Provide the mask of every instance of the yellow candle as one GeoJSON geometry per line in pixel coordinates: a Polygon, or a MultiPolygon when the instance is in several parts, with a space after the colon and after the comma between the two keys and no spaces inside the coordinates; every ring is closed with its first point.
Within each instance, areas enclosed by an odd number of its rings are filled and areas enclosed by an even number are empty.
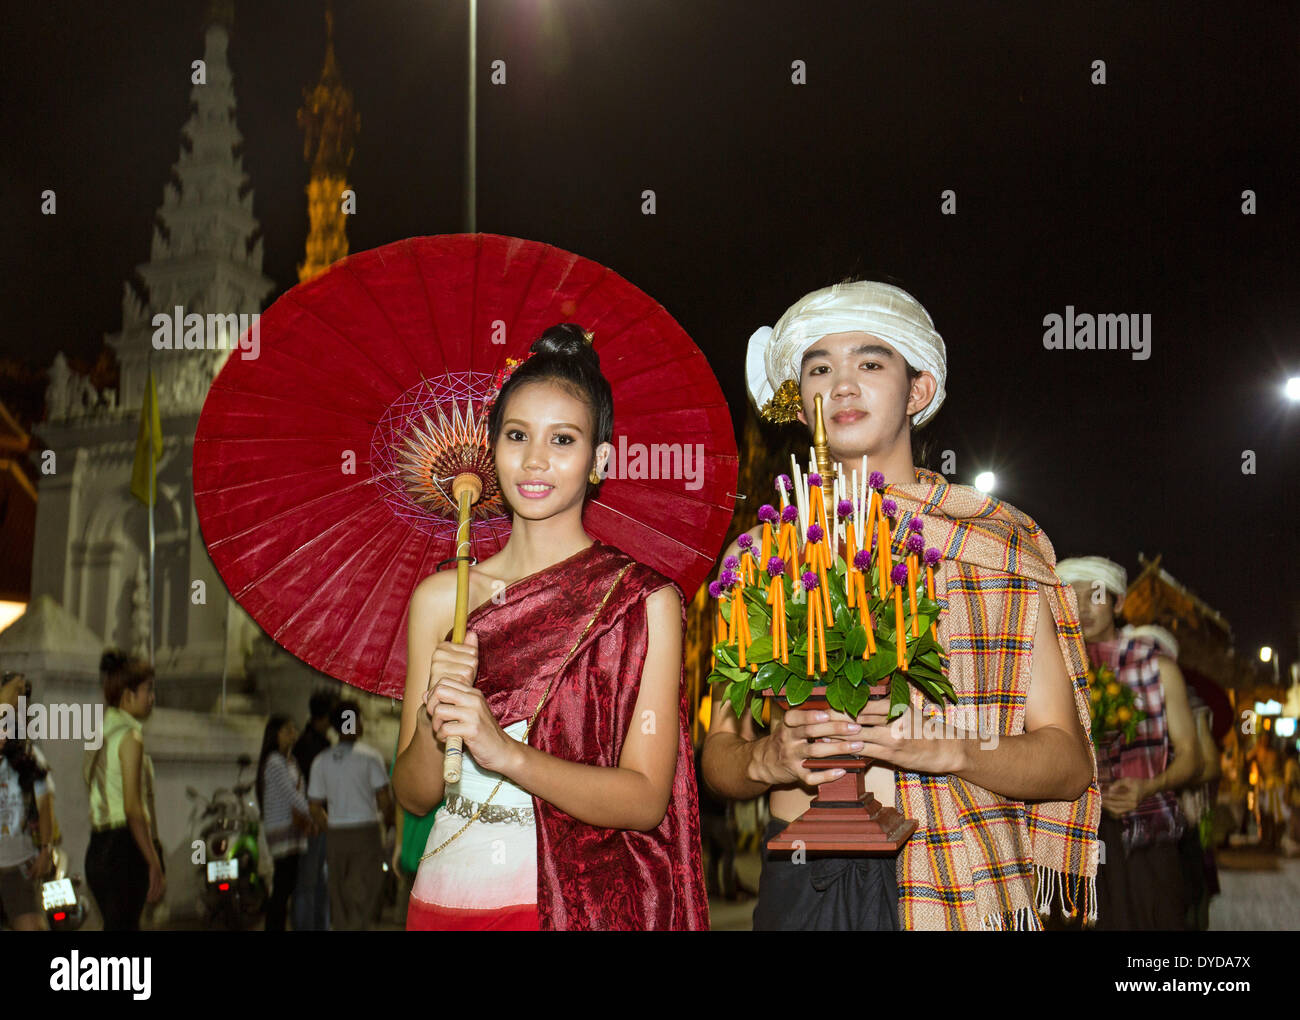
{"type": "Polygon", "coordinates": [[[882,602],[887,597],[892,563],[890,549],[890,539],[887,519],[881,510],[878,515],[878,528],[877,559],[882,602]]]}
{"type": "Polygon", "coordinates": [[[912,618],[911,633],[913,638],[920,636],[917,622],[916,575],[918,567],[916,553],[910,553],[907,560],[909,595],[909,605],[912,618]]]}
{"type": "Polygon", "coordinates": [[[894,586],[894,592],[896,627],[897,661],[899,669],[903,672],[907,672],[907,666],[905,654],[904,616],[901,590],[900,586],[894,586]]]}
{"type": "MultiPolygon", "coordinates": [[[[933,574],[933,567],[927,564],[926,570],[927,582],[927,592],[928,596],[932,601],[935,600],[935,594],[933,574]]],[[[932,623],[931,628],[931,635],[937,639],[937,620],[936,623],[932,623]]]]}

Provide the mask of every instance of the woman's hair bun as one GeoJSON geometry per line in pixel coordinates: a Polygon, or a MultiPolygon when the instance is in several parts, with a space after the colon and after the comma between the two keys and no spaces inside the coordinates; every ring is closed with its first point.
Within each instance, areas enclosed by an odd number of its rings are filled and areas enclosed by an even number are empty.
{"type": "Polygon", "coordinates": [[[549,328],[532,344],[530,350],[536,354],[545,355],[580,358],[599,368],[599,357],[586,337],[586,331],[579,325],[572,323],[562,323],[549,328]]]}
{"type": "Polygon", "coordinates": [[[109,648],[103,652],[99,667],[101,672],[111,674],[121,671],[126,665],[129,657],[122,650],[115,648],[109,648]]]}

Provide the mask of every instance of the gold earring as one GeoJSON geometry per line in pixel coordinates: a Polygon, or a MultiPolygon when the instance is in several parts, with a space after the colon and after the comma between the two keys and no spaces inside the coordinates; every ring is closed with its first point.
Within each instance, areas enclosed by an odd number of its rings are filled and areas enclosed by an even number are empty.
{"type": "Polygon", "coordinates": [[[596,485],[600,483],[601,479],[596,469],[593,467],[589,474],[589,480],[592,485],[596,485]]]}

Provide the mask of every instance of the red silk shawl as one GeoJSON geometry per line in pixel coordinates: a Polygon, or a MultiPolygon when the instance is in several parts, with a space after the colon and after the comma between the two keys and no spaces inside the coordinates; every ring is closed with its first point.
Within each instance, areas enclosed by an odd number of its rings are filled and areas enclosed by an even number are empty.
{"type": "MultiPolygon", "coordinates": [[[[476,683],[501,726],[531,718],[553,675],[556,680],[528,739],[530,746],[560,758],[593,766],[616,767],[630,726],[642,724],[633,716],[647,647],[646,598],[673,581],[598,540],[591,547],[512,584],[468,615],[468,627],[479,636],[479,666],[476,683]],[[578,640],[622,569],[629,565],[588,633],[578,640]],[[561,675],[555,675],[579,641],[561,675]]],[[[579,821],[534,795],[538,861],[537,904],[542,930],[680,929],[706,930],[710,922],[701,862],[697,792],[689,730],[686,684],[681,683],[677,761],[667,813],[657,829],[646,832],[595,827],[579,821]]]]}

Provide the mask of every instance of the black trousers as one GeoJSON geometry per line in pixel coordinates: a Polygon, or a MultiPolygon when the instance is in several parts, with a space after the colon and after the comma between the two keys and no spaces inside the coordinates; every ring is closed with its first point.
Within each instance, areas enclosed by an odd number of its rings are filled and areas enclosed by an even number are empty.
{"type": "Polygon", "coordinates": [[[265,925],[265,931],[285,931],[287,911],[291,895],[296,885],[301,854],[296,853],[275,859],[271,893],[267,901],[265,925]]]}
{"type": "Polygon", "coordinates": [[[139,931],[140,916],[147,898],[149,883],[148,862],[140,851],[128,825],[92,833],[86,856],[85,871],[88,884],[98,905],[105,931],[139,931]]]}
{"type": "Polygon", "coordinates": [[[802,863],[794,863],[788,854],[770,854],[765,844],[789,823],[773,818],[763,832],[762,862],[758,900],[753,917],[753,930],[784,931],[894,931],[899,929],[897,910],[898,891],[895,856],[878,857],[810,858],[802,863]]]}

